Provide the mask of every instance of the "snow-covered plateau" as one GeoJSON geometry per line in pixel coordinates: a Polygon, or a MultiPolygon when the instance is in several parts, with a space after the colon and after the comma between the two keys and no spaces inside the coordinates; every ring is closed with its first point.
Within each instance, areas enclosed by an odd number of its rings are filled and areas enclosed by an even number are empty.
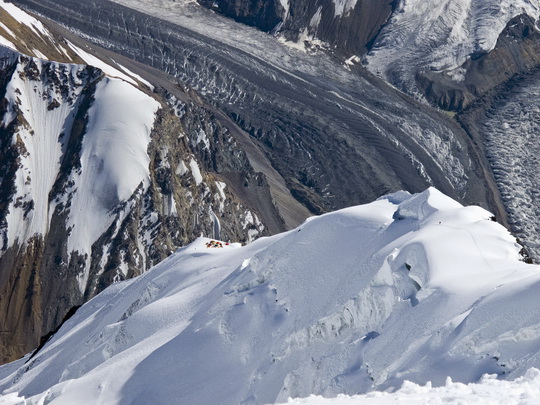
{"type": "MultiPolygon", "coordinates": [[[[538,397],[540,357],[539,266],[522,263],[518,244],[505,228],[493,221],[490,212],[475,206],[465,207],[431,187],[420,194],[397,192],[370,203],[311,218],[296,229],[245,245],[212,243],[201,237],[138,278],[114,284],[80,308],[41,349],[0,368],[0,391],[8,403],[45,404],[153,404],[178,403],[201,404],[258,404],[286,402],[290,398],[366,394],[359,397],[337,397],[334,403],[388,403],[395,397],[401,403],[425,403],[424,398],[482,398],[488,386],[512,396],[519,391],[520,404],[538,397]],[[396,397],[372,391],[397,390],[396,397]]],[[[326,404],[323,398],[313,397],[289,403],[326,404]]]]}

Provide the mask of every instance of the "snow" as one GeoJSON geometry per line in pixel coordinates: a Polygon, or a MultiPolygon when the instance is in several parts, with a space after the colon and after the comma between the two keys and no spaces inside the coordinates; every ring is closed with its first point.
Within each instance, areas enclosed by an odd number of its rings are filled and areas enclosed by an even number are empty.
{"type": "Polygon", "coordinates": [[[191,169],[192,174],[197,185],[201,184],[203,180],[201,172],[199,168],[198,164],[194,158],[191,158],[189,165],[191,169]]]}
{"type": "Polygon", "coordinates": [[[48,30],[44,27],[42,23],[19,8],[13,4],[4,2],[5,1],[1,0],[0,3],[0,8],[2,8],[18,22],[29,27],[39,36],[45,36],[50,38],[51,36],[48,30]]]}
{"type": "Polygon", "coordinates": [[[12,49],[16,49],[16,47],[13,43],[2,36],[0,36],[0,45],[1,45],[8,48],[12,49]]]}
{"type": "MultiPolygon", "coordinates": [[[[93,103],[88,112],[88,126],[82,143],[81,160],[81,171],[72,174],[74,186],[67,226],[73,227],[68,239],[68,252],[77,251],[80,255],[90,254],[92,245],[112,223],[114,218],[111,211],[120,204],[131,197],[139,185],[147,187],[149,183],[149,158],[147,150],[156,113],[159,107],[159,103],[123,80],[105,77],[97,84],[93,103]]],[[[81,288],[86,284],[83,277],[81,288]]]]}
{"type": "MultiPolygon", "coordinates": [[[[540,371],[532,367],[524,376],[512,381],[503,381],[497,380],[495,375],[485,374],[479,383],[464,384],[454,383],[449,378],[444,387],[433,387],[429,382],[423,386],[406,381],[399,390],[393,393],[375,391],[368,394],[349,396],[341,394],[334,398],[327,398],[313,395],[306,398],[288,399],[286,405],[390,405],[399,404],[403,405],[444,404],[477,405],[506,405],[510,404],[529,405],[535,405],[540,397],[540,371]]],[[[12,393],[4,396],[0,396],[0,405],[29,405],[30,403],[16,393],[12,393]]]]}
{"type": "Polygon", "coordinates": [[[129,76],[127,81],[132,82],[131,78],[135,79],[137,82],[141,83],[153,91],[154,90],[154,86],[149,82],[141,77],[141,76],[136,74],[127,68],[116,62],[115,63],[118,68],[125,72],[128,76],[129,76]]]}
{"type": "Polygon", "coordinates": [[[0,24],[0,28],[6,32],[9,35],[14,38],[16,38],[16,36],[5,24],[1,23],[0,24]]]}
{"type": "MultiPolygon", "coordinates": [[[[366,394],[360,397],[339,397],[333,401],[392,400],[420,403],[425,398],[437,401],[485,396],[492,389],[525,400],[539,391],[538,371],[529,369],[540,366],[540,317],[537,294],[540,284],[539,267],[519,261],[519,246],[503,227],[490,220],[490,213],[478,207],[464,207],[432,188],[420,194],[397,193],[367,204],[308,219],[297,229],[271,237],[261,238],[245,246],[230,245],[218,250],[205,247],[209,239],[201,237],[140,277],[113,285],[82,307],[32,360],[25,358],[0,368],[0,393],[17,393],[31,403],[69,404],[106,402],[111,404],[152,402],[244,404],[284,403],[290,398],[366,394]],[[394,394],[372,391],[399,390],[394,394]]],[[[312,397],[291,403],[326,403],[324,398],[312,397]]]]}
{"type": "Polygon", "coordinates": [[[226,185],[226,183],[218,181],[215,182],[215,183],[218,193],[215,194],[215,200],[219,202],[219,213],[223,213],[224,212],[226,197],[225,191],[226,185]]]}
{"type": "Polygon", "coordinates": [[[333,0],[334,4],[335,14],[336,17],[346,15],[351,10],[355,8],[357,1],[358,0],[333,0]]]}
{"type": "Polygon", "coordinates": [[[181,159],[179,163],[175,172],[177,175],[182,176],[188,172],[189,170],[185,164],[181,159]]]}
{"type": "Polygon", "coordinates": [[[349,396],[341,395],[336,398],[324,398],[320,396],[312,396],[301,399],[289,399],[286,404],[291,405],[388,405],[392,404],[411,405],[432,404],[489,405],[505,405],[509,404],[532,405],[537,403],[540,396],[540,373],[538,369],[531,368],[524,377],[518,378],[514,381],[498,381],[494,375],[485,374],[479,383],[464,384],[454,383],[449,379],[444,387],[433,388],[429,382],[424,386],[405,381],[401,388],[394,393],[380,392],[374,392],[364,395],[349,396]]]}
{"type": "MultiPolygon", "coordinates": [[[[131,77],[99,59],[76,46],[70,43],[68,43],[71,49],[87,64],[98,68],[104,72],[107,75],[114,78],[119,78],[137,86],[137,82],[131,77]]],[[[129,72],[127,69],[123,68],[123,70],[129,72]]]]}
{"type": "Polygon", "coordinates": [[[70,134],[73,121],[73,112],[79,104],[79,96],[83,88],[74,84],[82,81],[77,77],[83,74],[84,66],[53,63],[34,59],[33,62],[39,75],[47,68],[49,72],[46,80],[34,81],[26,78],[23,72],[28,62],[18,62],[16,71],[7,85],[5,98],[9,106],[3,117],[2,126],[6,127],[15,119],[17,108],[29,125],[19,125],[13,138],[14,143],[18,138],[23,144],[26,151],[20,158],[20,165],[16,174],[16,195],[12,200],[7,218],[8,226],[8,246],[12,246],[17,240],[21,245],[36,234],[45,235],[48,231],[51,212],[49,205],[49,195],[59,171],[62,153],[61,133],[70,134]],[[64,94],[52,84],[52,75],[59,80],[68,80],[74,83],[69,94],[64,94]],[[17,200],[22,203],[33,204],[33,209],[25,213],[25,207],[18,204],[17,200]],[[53,101],[59,102],[57,108],[48,108],[53,101]]]}
{"type": "Polygon", "coordinates": [[[218,190],[219,195],[221,200],[224,201],[226,198],[225,192],[224,191],[226,187],[226,183],[218,181],[216,181],[215,184],[218,190]]]}

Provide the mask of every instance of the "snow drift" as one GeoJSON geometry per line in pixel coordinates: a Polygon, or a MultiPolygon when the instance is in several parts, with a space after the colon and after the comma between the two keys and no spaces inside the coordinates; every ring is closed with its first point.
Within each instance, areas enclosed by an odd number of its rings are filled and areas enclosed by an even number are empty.
{"type": "Polygon", "coordinates": [[[480,207],[464,207],[432,188],[420,194],[396,193],[367,204],[309,219],[295,230],[256,241],[244,247],[223,244],[222,248],[208,248],[206,238],[199,238],[145,274],[133,280],[115,284],[83,306],[39,352],[0,368],[0,393],[26,396],[28,403],[74,404],[81,403],[132,403],[251,404],[285,402],[289,398],[317,395],[357,394],[377,389],[399,388],[405,379],[422,384],[444,385],[448,377],[457,382],[478,382],[485,372],[503,379],[523,376],[530,367],[540,367],[540,315],[537,292],[540,287],[540,268],[520,262],[520,247],[504,228],[491,220],[491,214],[480,207]]]}

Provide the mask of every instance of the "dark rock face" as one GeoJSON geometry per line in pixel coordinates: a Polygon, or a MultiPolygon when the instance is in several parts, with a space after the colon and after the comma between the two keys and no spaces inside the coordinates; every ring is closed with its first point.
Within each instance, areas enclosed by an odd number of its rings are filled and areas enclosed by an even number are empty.
{"type": "Polygon", "coordinates": [[[216,11],[239,22],[254,26],[266,32],[272,31],[281,35],[288,39],[296,42],[305,37],[321,40],[340,56],[363,55],[369,47],[371,42],[388,19],[394,7],[394,0],[359,0],[352,3],[352,9],[342,9],[332,0],[287,0],[287,8],[283,8],[283,2],[279,0],[262,1],[258,0],[198,0],[200,4],[216,11]]]}
{"type": "Polygon", "coordinates": [[[228,1],[200,0],[199,3],[204,6],[216,11],[228,17],[233,18],[237,21],[251,26],[255,26],[265,32],[269,32],[275,28],[281,22],[285,12],[279,0],[234,0],[228,1]]]}
{"type": "Polygon", "coordinates": [[[487,54],[477,55],[468,60],[463,66],[466,71],[464,80],[458,83],[452,80],[444,73],[428,72],[421,72],[417,74],[417,84],[430,102],[445,110],[452,111],[460,111],[479,98],[518,75],[526,73],[540,65],[540,33],[531,17],[527,15],[521,15],[512,19],[499,37],[495,49],[487,54]]]}
{"type": "Polygon", "coordinates": [[[287,38],[295,41],[299,39],[301,33],[305,31],[309,35],[330,45],[330,49],[336,52],[337,56],[348,57],[355,55],[361,56],[366,52],[373,40],[392,13],[394,1],[384,0],[358,0],[352,9],[344,10],[342,14],[337,14],[336,6],[333,0],[322,0],[310,1],[292,0],[288,16],[280,29],[281,33],[287,38]]]}

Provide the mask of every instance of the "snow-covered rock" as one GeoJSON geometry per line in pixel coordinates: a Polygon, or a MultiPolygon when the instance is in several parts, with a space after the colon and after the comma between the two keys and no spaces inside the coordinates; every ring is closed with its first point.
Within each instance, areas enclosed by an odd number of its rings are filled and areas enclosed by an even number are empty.
{"type": "Polygon", "coordinates": [[[519,246],[505,228],[492,221],[490,213],[478,207],[464,207],[432,188],[414,196],[401,192],[367,204],[312,218],[293,231],[261,239],[245,246],[208,244],[209,239],[198,239],[140,277],[111,286],[77,311],[39,352],[0,368],[0,392],[27,397],[28,403],[72,404],[105,401],[109,403],[196,403],[251,404],[284,402],[290,397],[363,393],[375,389],[399,388],[405,379],[420,384],[445,385],[448,377],[457,382],[478,382],[486,372],[502,379],[524,375],[529,367],[540,367],[540,360],[533,355],[540,349],[540,315],[536,293],[540,287],[540,268],[520,262],[519,246]]]}

